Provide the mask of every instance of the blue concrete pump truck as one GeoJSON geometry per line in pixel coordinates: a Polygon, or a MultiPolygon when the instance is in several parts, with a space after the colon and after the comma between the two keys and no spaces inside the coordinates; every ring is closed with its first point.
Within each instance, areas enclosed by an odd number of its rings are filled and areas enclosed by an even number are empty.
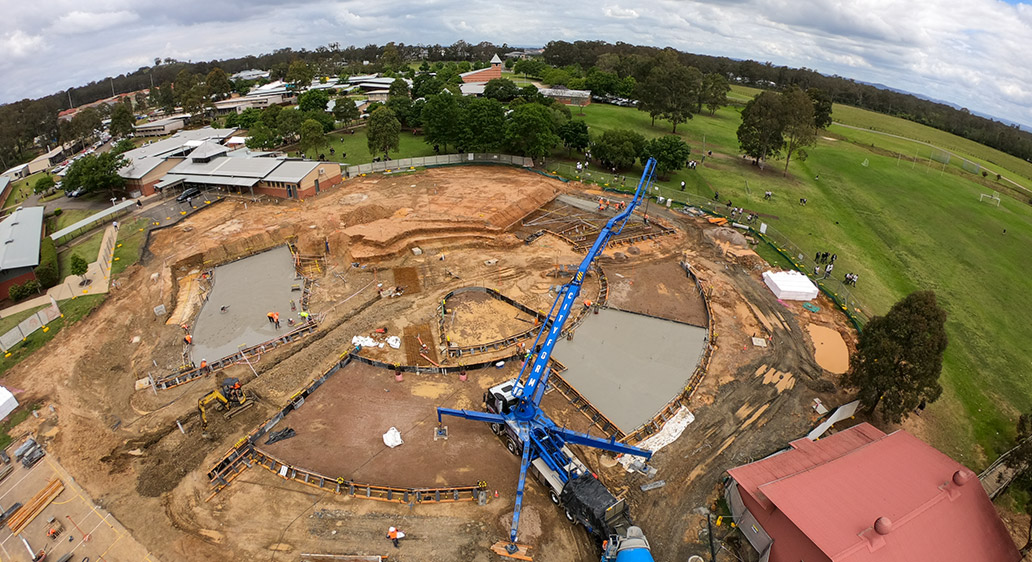
{"type": "Polygon", "coordinates": [[[534,359],[526,361],[517,378],[491,388],[485,396],[485,411],[461,410],[438,408],[438,419],[445,415],[490,423],[493,432],[503,438],[509,451],[522,457],[509,539],[504,548],[509,555],[523,554],[516,540],[525,484],[528,471],[546,487],[553,502],[563,508],[568,519],[583,525],[603,544],[602,562],[653,562],[648,542],[640,529],[632,524],[628,508],[622,500],[617,500],[572,452],[567,445],[574,444],[650,459],[652,452],[616,442],[614,438],[606,440],[558,426],[539,407],[550,373],[549,360],[567,319],[580,293],[583,281],[594,260],[600,256],[612,236],[618,235],[651,186],[657,161],[649,158],[632,200],[621,212],[607,222],[570,282],[562,287],[532,347],[534,359]]]}

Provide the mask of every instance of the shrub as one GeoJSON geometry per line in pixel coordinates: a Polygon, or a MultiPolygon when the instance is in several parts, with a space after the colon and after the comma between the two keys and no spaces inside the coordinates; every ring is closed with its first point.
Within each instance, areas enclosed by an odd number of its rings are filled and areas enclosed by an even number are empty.
{"type": "Polygon", "coordinates": [[[53,214],[55,217],[60,216],[63,212],[64,211],[60,208],[58,208],[54,210],[53,214]]]}
{"type": "Polygon", "coordinates": [[[24,286],[15,284],[17,285],[12,285],[9,289],[9,296],[11,300],[18,301],[25,297],[24,286]]]}
{"type": "Polygon", "coordinates": [[[60,280],[58,260],[56,247],[54,241],[48,237],[44,237],[41,243],[40,250],[40,260],[39,264],[35,269],[35,275],[41,287],[47,289],[56,285],[60,280]]]}
{"type": "Polygon", "coordinates": [[[34,295],[39,293],[41,289],[40,283],[36,280],[30,280],[21,286],[26,296],[34,295]]]}

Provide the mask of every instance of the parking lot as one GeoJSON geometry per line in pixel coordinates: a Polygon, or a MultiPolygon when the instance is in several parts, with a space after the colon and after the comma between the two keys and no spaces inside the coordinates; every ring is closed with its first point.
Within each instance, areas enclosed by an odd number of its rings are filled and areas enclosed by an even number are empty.
{"type": "Polygon", "coordinates": [[[27,504],[54,479],[60,479],[65,488],[56,498],[28,523],[19,535],[14,535],[6,522],[0,529],[0,562],[31,562],[33,558],[22,539],[27,540],[33,552],[46,551],[46,560],[55,562],[70,554],[69,562],[102,561],[150,561],[154,560],[109,513],[98,508],[50,454],[46,455],[28,470],[13,458],[15,449],[25,440],[19,440],[6,449],[12,460],[10,465],[0,465],[0,470],[11,465],[13,471],[0,483],[0,505],[5,511],[15,503],[27,504]],[[63,529],[55,538],[48,537],[48,531],[59,523],[63,529]],[[54,524],[47,522],[53,517],[54,524]]]}

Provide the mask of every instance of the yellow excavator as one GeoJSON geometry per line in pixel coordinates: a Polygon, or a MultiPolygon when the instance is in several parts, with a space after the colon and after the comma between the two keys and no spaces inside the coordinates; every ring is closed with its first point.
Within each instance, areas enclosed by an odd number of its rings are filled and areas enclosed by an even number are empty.
{"type": "Polygon", "coordinates": [[[206,431],[208,424],[207,411],[214,402],[217,410],[226,410],[224,417],[229,419],[245,411],[255,404],[259,398],[254,391],[244,391],[237,378],[224,378],[219,388],[199,399],[198,408],[202,423],[202,429],[206,431]]]}

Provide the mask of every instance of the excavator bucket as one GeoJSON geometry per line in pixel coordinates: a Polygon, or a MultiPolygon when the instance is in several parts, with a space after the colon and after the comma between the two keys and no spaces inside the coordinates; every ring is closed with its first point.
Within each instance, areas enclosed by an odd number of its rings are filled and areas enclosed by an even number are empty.
{"type": "Polygon", "coordinates": [[[503,541],[499,541],[492,545],[491,550],[502,557],[525,561],[532,561],[533,559],[529,554],[530,545],[525,545],[515,544],[504,540],[503,541]],[[509,552],[510,547],[515,547],[515,552],[509,552]]]}

